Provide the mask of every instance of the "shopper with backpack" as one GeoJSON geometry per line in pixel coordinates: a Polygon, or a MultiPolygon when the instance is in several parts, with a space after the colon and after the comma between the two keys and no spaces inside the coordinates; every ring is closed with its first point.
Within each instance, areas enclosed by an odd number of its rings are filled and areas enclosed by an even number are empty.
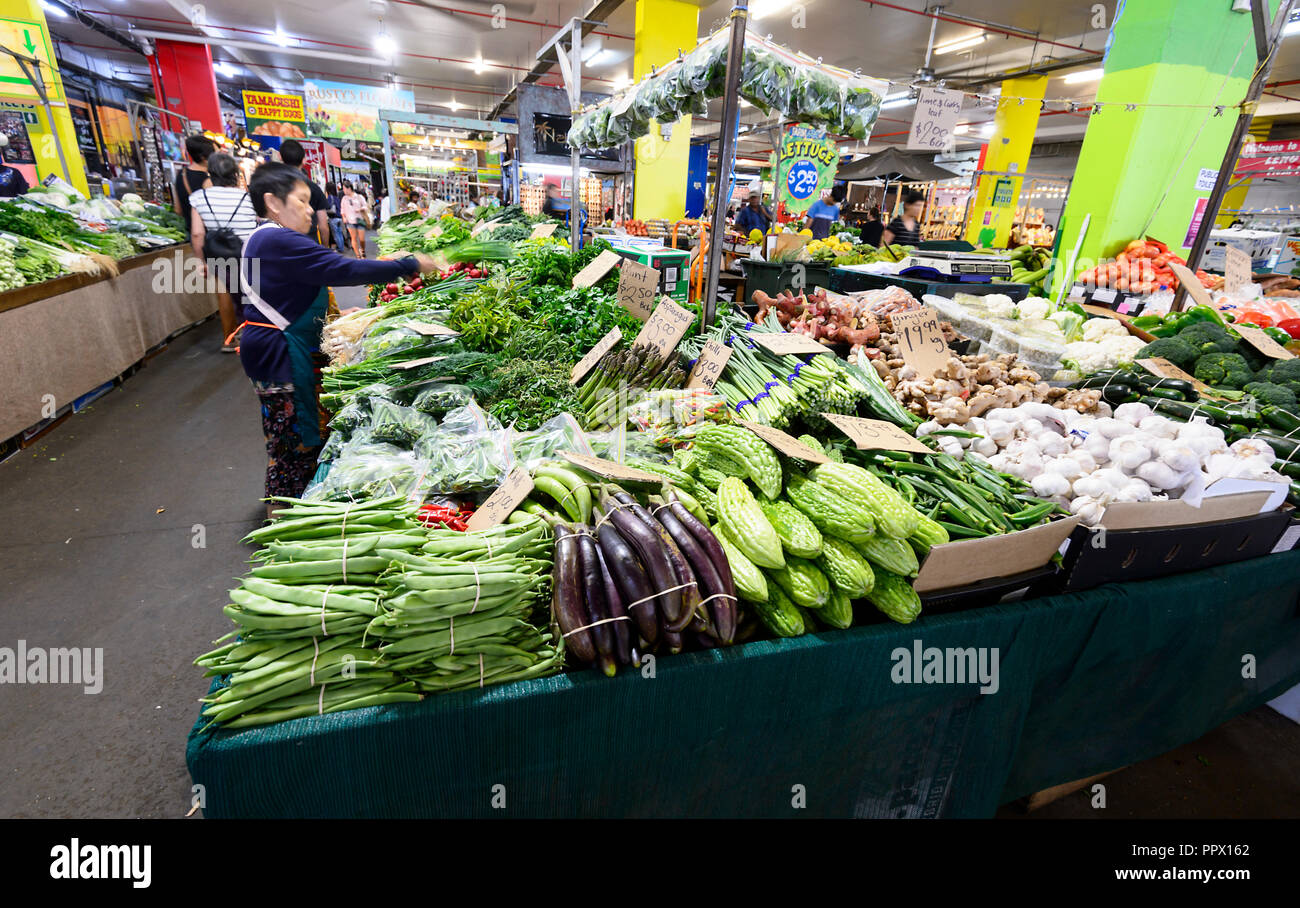
{"type": "Polygon", "coordinates": [[[222,352],[236,353],[237,343],[233,337],[238,325],[236,299],[239,294],[237,273],[244,242],[257,226],[256,215],[249,194],[238,186],[238,168],[232,156],[215,152],[208,160],[208,175],[212,186],[192,193],[191,238],[195,253],[204,260],[205,274],[216,284],[223,339],[222,352]]]}

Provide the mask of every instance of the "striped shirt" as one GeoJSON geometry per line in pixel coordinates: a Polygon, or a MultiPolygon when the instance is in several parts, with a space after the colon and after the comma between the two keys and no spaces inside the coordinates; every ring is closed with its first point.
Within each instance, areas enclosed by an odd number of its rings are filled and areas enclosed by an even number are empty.
{"type": "Polygon", "coordinates": [[[236,187],[211,187],[193,193],[190,197],[192,209],[199,214],[205,229],[211,231],[227,225],[244,240],[257,227],[257,219],[250,199],[246,190],[236,187]]]}

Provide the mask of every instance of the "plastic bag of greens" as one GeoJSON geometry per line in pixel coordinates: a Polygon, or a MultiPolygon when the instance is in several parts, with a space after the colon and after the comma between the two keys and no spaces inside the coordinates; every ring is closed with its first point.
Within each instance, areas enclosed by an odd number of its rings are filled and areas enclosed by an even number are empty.
{"type": "Polygon", "coordinates": [[[691,92],[710,98],[721,97],[725,90],[726,66],[729,41],[729,33],[725,31],[715,34],[699,45],[684,58],[680,80],[684,82],[691,92]]]}
{"type": "Polygon", "coordinates": [[[825,127],[841,123],[843,119],[843,83],[820,69],[810,66],[800,66],[795,70],[789,116],[804,123],[825,127]]]}
{"type": "Polygon", "coordinates": [[[648,132],[650,121],[655,119],[659,111],[659,94],[660,89],[656,82],[656,77],[652,77],[641,80],[631,91],[632,97],[632,109],[635,119],[646,123],[648,132]]]}
{"type": "Polygon", "coordinates": [[[581,148],[589,144],[591,116],[587,111],[574,115],[566,140],[567,144],[573,148],[581,148]]]}
{"type": "Polygon", "coordinates": [[[336,431],[331,433],[323,446],[317,460],[321,464],[329,463],[335,460],[341,452],[347,440],[341,432],[336,431]]]}
{"type": "Polygon", "coordinates": [[[592,453],[596,456],[623,464],[629,459],[639,459],[658,462],[666,462],[671,459],[672,450],[668,448],[661,448],[652,436],[644,433],[619,428],[608,432],[595,434],[588,433],[587,437],[592,453]]]}
{"type": "Polygon", "coordinates": [[[322,481],[308,487],[303,496],[309,500],[352,501],[398,495],[408,496],[414,500],[420,496],[419,484],[422,476],[427,475],[427,466],[407,451],[394,454],[353,452],[349,455],[337,458],[322,481]]]}
{"type": "Polygon", "coordinates": [[[329,427],[331,431],[331,440],[338,438],[340,444],[352,437],[357,429],[368,424],[370,420],[369,408],[355,400],[340,409],[329,421],[329,427]]]}
{"type": "Polygon", "coordinates": [[[641,116],[634,101],[634,92],[627,91],[610,102],[611,108],[610,118],[611,132],[616,132],[624,134],[627,140],[634,140],[649,133],[649,118],[641,116]]]}
{"type": "Polygon", "coordinates": [[[410,405],[415,409],[432,417],[440,418],[453,409],[465,406],[474,401],[473,395],[469,388],[462,384],[446,383],[432,383],[421,388],[410,405]]]}
{"type": "Polygon", "coordinates": [[[370,436],[373,441],[389,443],[409,450],[422,435],[436,427],[437,423],[429,416],[417,410],[382,400],[374,400],[371,407],[370,436]]]}
{"type": "Polygon", "coordinates": [[[399,402],[399,389],[386,383],[372,383],[357,390],[352,396],[352,400],[362,406],[369,412],[374,401],[381,400],[391,402],[399,402]]]}
{"type": "Polygon", "coordinates": [[[765,47],[746,44],[739,93],[766,114],[776,111],[784,113],[790,110],[793,80],[792,67],[765,47]]]}
{"type": "Polygon", "coordinates": [[[560,413],[535,430],[526,432],[510,432],[511,445],[515,461],[531,469],[545,460],[552,460],[566,450],[586,454],[592,454],[591,448],[582,429],[571,414],[560,413]]]}
{"type": "Polygon", "coordinates": [[[876,122],[886,86],[884,82],[855,77],[848,80],[844,87],[842,121],[836,129],[839,133],[861,140],[868,138],[876,122]]]}

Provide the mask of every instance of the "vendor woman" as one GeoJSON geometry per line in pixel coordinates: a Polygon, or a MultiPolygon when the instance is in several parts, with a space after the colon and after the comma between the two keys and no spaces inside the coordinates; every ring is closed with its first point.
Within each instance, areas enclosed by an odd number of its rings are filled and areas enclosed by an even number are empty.
{"type": "MultiPolygon", "coordinates": [[[[269,460],[266,479],[266,496],[300,496],[317,467],[317,458],[323,444],[317,378],[312,355],[317,352],[329,299],[328,286],[384,283],[437,268],[427,255],[410,255],[394,260],[351,260],[315,242],[308,236],[314,224],[310,190],[302,170],[279,163],[266,163],[256,169],[247,187],[256,213],[269,221],[252,232],[244,245],[241,266],[244,328],[240,344],[240,358],[259,398],[269,460]]],[[[268,502],[268,518],[274,507],[268,502]]]]}

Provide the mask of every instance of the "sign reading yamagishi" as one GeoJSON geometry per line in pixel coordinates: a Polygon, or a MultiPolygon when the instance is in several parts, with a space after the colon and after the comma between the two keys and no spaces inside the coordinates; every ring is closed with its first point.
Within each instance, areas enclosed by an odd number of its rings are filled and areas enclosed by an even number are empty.
{"type": "Polygon", "coordinates": [[[819,198],[823,190],[831,188],[839,160],[838,146],[821,129],[793,123],[785,129],[778,155],[776,178],[777,199],[789,214],[802,214],[819,198]]]}
{"type": "Polygon", "coordinates": [[[382,138],[379,129],[378,110],[389,109],[415,113],[414,92],[381,87],[309,80],[304,83],[304,89],[309,131],[313,136],[379,142],[382,138]]]}
{"type": "Polygon", "coordinates": [[[242,94],[246,130],[249,135],[266,135],[301,139],[306,137],[306,118],[303,98],[298,95],[244,90],[242,94]]]}

